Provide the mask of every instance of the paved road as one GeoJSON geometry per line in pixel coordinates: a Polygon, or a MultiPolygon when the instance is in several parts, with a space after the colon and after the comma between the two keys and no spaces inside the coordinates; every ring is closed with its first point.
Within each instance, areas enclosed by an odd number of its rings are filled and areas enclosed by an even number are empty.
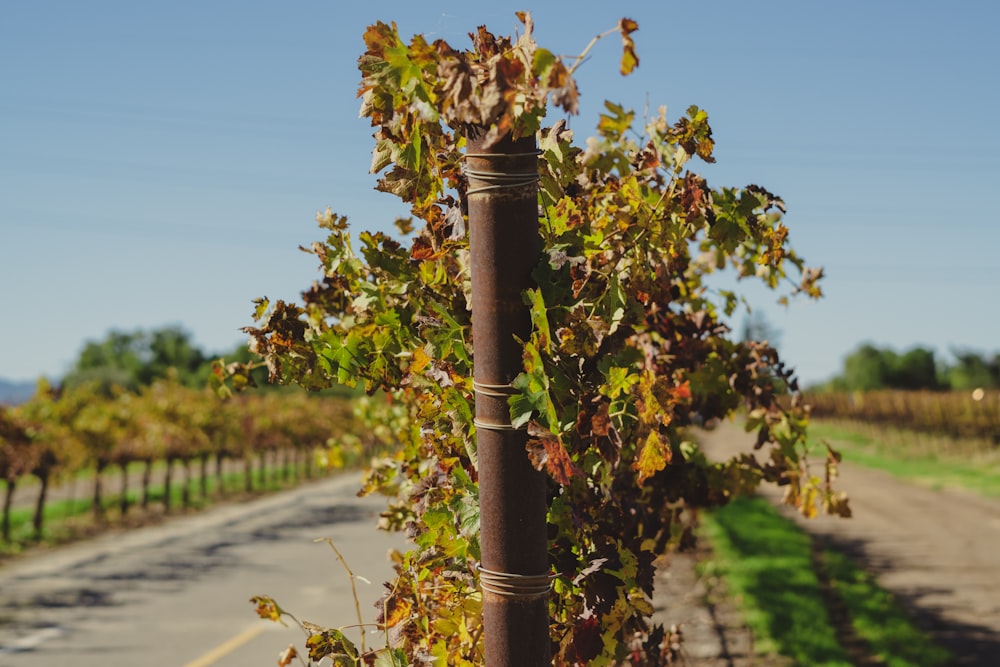
{"type": "MultiPolygon", "coordinates": [[[[300,632],[256,619],[247,600],[253,594],[269,594],[302,619],[334,627],[351,624],[355,617],[347,578],[327,545],[312,543],[313,538],[332,537],[356,573],[374,582],[360,591],[367,622],[375,618],[371,604],[379,595],[379,585],[392,574],[384,554],[392,547],[402,548],[402,538],[376,531],[372,525],[383,500],[355,498],[356,479],[342,477],[242,505],[223,506],[206,513],[125,534],[109,535],[0,568],[0,667],[70,664],[74,667],[193,667],[275,665],[277,653],[290,643],[303,644],[300,632]]],[[[855,518],[847,521],[829,518],[806,522],[806,529],[861,558],[937,638],[957,652],[959,665],[983,667],[1000,664],[1000,503],[959,493],[935,491],[900,482],[882,473],[845,464],[841,486],[851,492],[855,518]]],[[[720,622],[686,593],[693,583],[682,581],[661,590],[686,605],[681,616],[658,599],[665,622],[683,622],[689,631],[701,619],[711,632],[720,622]]],[[[719,459],[748,448],[747,436],[727,424],[704,437],[705,447],[719,459]]],[[[728,649],[710,637],[699,665],[736,664],[730,636],[728,649]]]]}
{"type": "Polygon", "coordinates": [[[10,564],[0,570],[0,666],[9,667],[68,664],[74,667],[109,667],[143,665],[149,667],[221,667],[276,664],[277,654],[291,642],[303,646],[301,631],[257,619],[248,600],[254,594],[271,595],[300,619],[335,627],[356,622],[348,578],[329,546],[312,540],[331,537],[355,572],[373,584],[358,583],[366,623],[375,620],[373,603],[392,570],[385,555],[391,547],[402,548],[403,538],[373,529],[384,499],[356,499],[357,478],[346,476],[314,483],[289,492],[239,505],[221,506],[203,514],[177,518],[165,524],[99,538],[10,564]]]}

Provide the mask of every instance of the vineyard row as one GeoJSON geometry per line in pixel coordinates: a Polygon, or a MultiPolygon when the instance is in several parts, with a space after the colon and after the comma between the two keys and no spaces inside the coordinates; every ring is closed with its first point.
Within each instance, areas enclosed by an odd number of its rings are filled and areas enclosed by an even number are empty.
{"type": "Polygon", "coordinates": [[[32,477],[39,483],[32,522],[35,540],[43,536],[46,505],[51,487],[84,471],[93,471],[92,509],[96,521],[103,522],[108,508],[104,481],[109,471],[119,471],[121,492],[118,496],[122,516],[129,511],[132,501],[146,509],[150,505],[152,472],[157,464],[167,464],[161,469],[162,494],[157,493],[164,510],[170,512],[174,488],[180,487],[182,505],[190,505],[193,486],[206,496],[211,475],[217,492],[225,492],[223,470],[241,461],[245,491],[253,491],[254,465],[258,480],[267,479],[267,466],[287,477],[314,474],[318,452],[323,454],[322,467],[342,466],[374,444],[358,437],[349,400],[296,393],[273,392],[238,395],[223,402],[212,393],[187,388],[165,379],[137,393],[119,392],[110,396],[91,385],[60,392],[43,385],[30,401],[17,407],[0,407],[0,477],[6,484],[0,535],[5,543],[11,541],[11,512],[18,483],[32,477]],[[128,492],[129,469],[141,468],[141,491],[134,501],[128,492]],[[183,481],[174,479],[174,470],[184,470],[183,481]],[[196,484],[194,470],[200,475],[196,484]]]}
{"type": "Polygon", "coordinates": [[[917,391],[882,391],[846,393],[817,393],[807,397],[814,418],[841,419],[863,422],[952,438],[983,439],[1000,446],[1000,392],[992,389],[987,391],[978,389],[973,391],[949,392],[917,391]]]}

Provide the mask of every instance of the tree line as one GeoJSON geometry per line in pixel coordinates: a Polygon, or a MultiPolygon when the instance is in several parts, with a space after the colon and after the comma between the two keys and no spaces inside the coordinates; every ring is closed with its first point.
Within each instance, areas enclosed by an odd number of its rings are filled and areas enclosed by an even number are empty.
{"type": "Polygon", "coordinates": [[[1000,352],[990,355],[970,350],[951,350],[953,361],[947,361],[938,357],[932,349],[919,346],[900,352],[865,342],[845,358],[841,373],[816,390],[842,392],[886,390],[907,390],[911,391],[928,390],[938,391],[1000,388],[1000,352]]]}
{"type": "MultiPolygon", "coordinates": [[[[63,376],[60,384],[67,388],[94,383],[107,393],[115,387],[133,392],[171,375],[182,385],[191,388],[205,387],[212,376],[213,363],[222,355],[208,353],[195,344],[189,332],[178,326],[170,325],[147,331],[140,328],[131,331],[111,330],[103,339],[86,341],[71,369],[63,376]]],[[[245,345],[240,345],[224,354],[226,360],[247,362],[251,356],[245,345]]],[[[258,376],[262,384],[266,384],[266,377],[258,376]]]]}

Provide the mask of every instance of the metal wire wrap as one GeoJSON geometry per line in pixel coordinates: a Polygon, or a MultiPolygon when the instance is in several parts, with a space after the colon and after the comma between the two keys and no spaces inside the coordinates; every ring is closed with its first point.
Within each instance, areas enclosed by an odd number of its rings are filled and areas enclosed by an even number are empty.
{"type": "MultiPolygon", "coordinates": [[[[491,384],[481,383],[473,380],[473,389],[476,394],[492,398],[505,399],[517,393],[517,390],[510,384],[491,384]]],[[[497,424],[481,421],[477,418],[474,418],[473,422],[477,429],[508,432],[526,430],[528,425],[526,425],[516,427],[511,424],[497,424]]]]}
{"type": "Polygon", "coordinates": [[[477,418],[474,418],[473,423],[477,429],[497,431],[508,432],[527,430],[527,425],[521,426],[515,426],[511,424],[497,424],[481,421],[477,418]]]}
{"type": "MultiPolygon", "coordinates": [[[[540,180],[537,171],[531,172],[501,172],[485,171],[470,169],[467,165],[463,165],[463,171],[470,179],[470,186],[473,179],[485,183],[485,185],[468,189],[466,195],[470,195],[493,190],[521,188],[534,185],[540,180]]],[[[463,158],[489,159],[498,158],[536,157],[542,154],[537,150],[532,152],[512,153],[466,153],[463,158]]]]}
{"type": "Polygon", "coordinates": [[[533,150],[535,151],[516,153],[468,153],[464,154],[463,158],[480,158],[484,159],[495,158],[506,158],[538,156],[542,155],[544,153],[539,149],[533,150]]]}
{"type": "Polygon", "coordinates": [[[532,599],[546,596],[550,593],[553,576],[549,574],[537,575],[523,575],[492,571],[480,566],[478,568],[480,580],[480,585],[483,591],[510,598],[532,599]]]}
{"type": "Polygon", "coordinates": [[[486,396],[496,398],[505,398],[518,393],[512,384],[506,384],[496,385],[483,383],[473,380],[473,388],[476,393],[486,396]]]}
{"type": "Polygon", "coordinates": [[[537,184],[539,177],[537,173],[522,172],[518,173],[490,172],[465,169],[466,175],[473,179],[487,183],[486,185],[468,189],[465,195],[470,196],[474,194],[495,190],[523,188],[537,184]]]}

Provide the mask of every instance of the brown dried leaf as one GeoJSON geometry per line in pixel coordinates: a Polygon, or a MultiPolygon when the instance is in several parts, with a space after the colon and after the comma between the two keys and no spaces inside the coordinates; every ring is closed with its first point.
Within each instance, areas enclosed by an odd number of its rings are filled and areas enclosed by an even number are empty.
{"type": "Polygon", "coordinates": [[[529,425],[528,432],[531,437],[526,444],[526,449],[530,460],[534,468],[540,471],[544,469],[558,483],[563,486],[568,485],[573,477],[584,477],[583,472],[572,460],[559,438],[533,420],[529,425]]]}
{"type": "Polygon", "coordinates": [[[290,644],[286,649],[279,654],[278,667],[287,667],[298,655],[297,651],[294,645],[290,644]]]}
{"type": "Polygon", "coordinates": [[[638,29],[638,25],[634,20],[627,18],[622,18],[619,23],[619,28],[623,43],[623,52],[620,71],[622,75],[629,75],[639,65],[639,59],[635,52],[635,46],[630,34],[638,29]]]}
{"type": "Polygon", "coordinates": [[[591,428],[594,435],[600,437],[605,437],[609,435],[611,430],[611,421],[609,414],[610,402],[603,401],[600,405],[597,412],[591,420],[591,428]]]}

